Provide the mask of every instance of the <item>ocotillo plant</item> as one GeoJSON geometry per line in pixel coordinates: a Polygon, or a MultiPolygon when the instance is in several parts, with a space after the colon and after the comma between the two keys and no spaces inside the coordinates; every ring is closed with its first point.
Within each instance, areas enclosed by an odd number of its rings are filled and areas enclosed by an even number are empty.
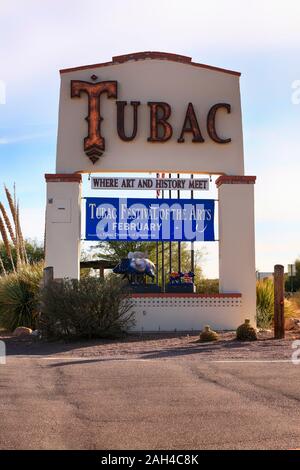
{"type": "MultiPolygon", "coordinates": [[[[13,271],[16,271],[21,265],[28,264],[28,260],[26,251],[26,247],[21,228],[19,213],[19,205],[16,201],[16,197],[13,198],[10,192],[6,186],[4,186],[6,196],[11,215],[11,220],[8,214],[3,203],[0,202],[0,232],[6,252],[7,256],[11,261],[13,271]],[[11,245],[14,247],[16,254],[16,266],[13,260],[11,245]],[[13,224],[11,221],[12,218],[13,224]]],[[[0,266],[4,275],[6,274],[2,259],[0,262],[0,266]]]]}

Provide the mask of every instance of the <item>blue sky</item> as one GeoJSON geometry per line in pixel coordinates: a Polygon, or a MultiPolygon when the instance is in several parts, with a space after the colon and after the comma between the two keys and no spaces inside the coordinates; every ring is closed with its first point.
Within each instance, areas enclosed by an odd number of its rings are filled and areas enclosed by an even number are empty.
{"type": "MultiPolygon", "coordinates": [[[[300,79],[300,30],[299,26],[300,4],[297,0],[273,1],[264,0],[247,2],[231,0],[196,0],[176,1],[112,0],[108,3],[101,0],[91,0],[87,3],[75,0],[0,0],[0,103],[0,198],[3,198],[2,181],[11,187],[15,180],[21,205],[23,226],[26,237],[43,239],[45,194],[44,173],[55,171],[55,156],[60,68],[107,61],[114,55],[145,50],[159,50],[192,56],[194,61],[242,71],[241,84],[246,174],[257,174],[256,195],[256,265],[262,271],[270,271],[275,263],[288,264],[300,255],[299,231],[300,187],[298,180],[300,172],[300,104],[292,103],[293,83],[300,79]]],[[[206,252],[204,270],[209,277],[217,274],[217,245],[205,246],[206,252]]]]}

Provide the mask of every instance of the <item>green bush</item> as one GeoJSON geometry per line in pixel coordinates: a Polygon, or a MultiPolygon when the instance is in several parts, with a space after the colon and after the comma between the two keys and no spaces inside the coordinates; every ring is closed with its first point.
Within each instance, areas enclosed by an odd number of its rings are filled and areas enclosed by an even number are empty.
{"type": "Polygon", "coordinates": [[[134,313],[132,309],[132,301],[128,292],[124,287],[124,281],[113,275],[102,279],[90,277],[78,280],[69,280],[55,281],[43,289],[41,293],[41,313],[39,321],[39,328],[46,339],[65,337],[72,338],[88,338],[119,337],[134,324],[134,313]]]}
{"type": "Polygon", "coordinates": [[[18,272],[9,274],[6,276],[0,276],[0,327],[12,331],[19,326],[24,326],[32,329],[36,328],[38,313],[38,294],[43,271],[41,263],[33,265],[27,265],[20,268],[18,272]]]}
{"type": "Polygon", "coordinates": [[[287,292],[291,292],[291,290],[296,291],[300,290],[300,259],[296,259],[295,261],[295,265],[296,269],[295,275],[292,280],[290,276],[286,276],[285,289],[287,292]]]}

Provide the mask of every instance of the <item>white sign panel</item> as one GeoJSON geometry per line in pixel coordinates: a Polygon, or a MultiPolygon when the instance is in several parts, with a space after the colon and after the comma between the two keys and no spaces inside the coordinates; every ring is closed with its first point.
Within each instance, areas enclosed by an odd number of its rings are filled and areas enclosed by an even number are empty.
{"type": "Polygon", "coordinates": [[[138,178],[134,177],[126,178],[117,178],[95,177],[91,177],[91,189],[112,190],[123,190],[127,189],[136,190],[188,190],[190,191],[195,190],[200,191],[205,190],[205,191],[209,190],[209,179],[207,178],[200,179],[176,178],[138,178]]]}

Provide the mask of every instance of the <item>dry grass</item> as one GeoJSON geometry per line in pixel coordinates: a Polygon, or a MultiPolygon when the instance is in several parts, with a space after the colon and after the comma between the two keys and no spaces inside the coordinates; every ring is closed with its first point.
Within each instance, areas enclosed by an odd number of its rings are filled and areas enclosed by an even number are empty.
{"type": "Polygon", "coordinates": [[[19,212],[19,204],[17,204],[17,216],[16,220],[17,224],[16,226],[16,230],[18,234],[18,237],[20,245],[20,254],[22,261],[23,262],[27,265],[28,261],[25,244],[21,228],[19,212]]]}
{"type": "Polygon", "coordinates": [[[0,210],[2,214],[4,221],[9,233],[11,239],[14,245],[16,244],[16,242],[14,232],[9,218],[5,208],[1,201],[0,204],[0,210]]]}
{"type": "Polygon", "coordinates": [[[11,249],[9,241],[7,234],[6,228],[2,218],[0,217],[0,233],[2,237],[3,242],[6,250],[7,255],[10,259],[12,264],[13,272],[15,269],[14,263],[13,261],[11,249]]]}
{"type": "Polygon", "coordinates": [[[285,302],[288,302],[293,312],[293,316],[297,318],[300,318],[300,291],[299,291],[295,293],[294,293],[292,297],[287,301],[285,302]]]}
{"type": "Polygon", "coordinates": [[[2,275],[3,273],[5,277],[7,273],[6,272],[3,262],[1,256],[0,258],[0,264],[2,275]]]}

